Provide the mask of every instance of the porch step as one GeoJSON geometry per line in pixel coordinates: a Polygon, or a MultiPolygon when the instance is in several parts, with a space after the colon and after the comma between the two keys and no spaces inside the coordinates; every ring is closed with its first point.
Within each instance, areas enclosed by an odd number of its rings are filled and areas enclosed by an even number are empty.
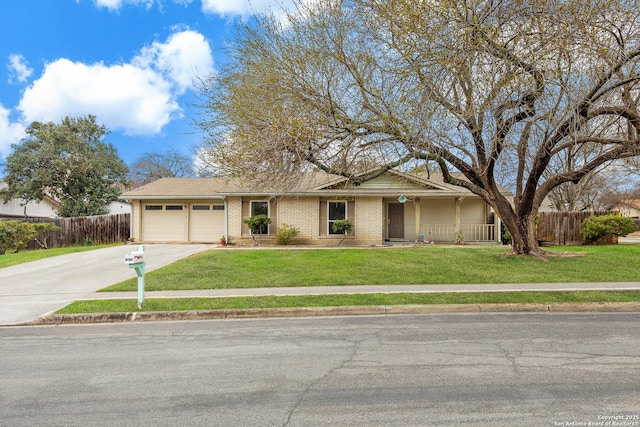
{"type": "Polygon", "coordinates": [[[385,241],[384,240],[383,245],[388,246],[408,246],[412,245],[417,244],[416,242],[412,241],[385,241]]]}

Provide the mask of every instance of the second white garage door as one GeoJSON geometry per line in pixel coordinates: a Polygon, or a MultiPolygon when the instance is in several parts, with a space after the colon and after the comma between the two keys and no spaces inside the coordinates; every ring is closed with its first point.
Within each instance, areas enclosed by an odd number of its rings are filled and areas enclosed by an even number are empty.
{"type": "Polygon", "coordinates": [[[202,204],[193,204],[190,206],[189,219],[189,241],[203,243],[214,243],[219,241],[225,231],[224,222],[224,205],[202,204]]]}

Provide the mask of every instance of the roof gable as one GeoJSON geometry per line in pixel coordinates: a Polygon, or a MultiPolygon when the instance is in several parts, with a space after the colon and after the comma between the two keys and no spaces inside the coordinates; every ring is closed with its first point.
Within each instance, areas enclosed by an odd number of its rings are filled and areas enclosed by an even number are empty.
{"type": "Polygon", "coordinates": [[[350,179],[343,178],[317,189],[318,190],[352,189],[373,190],[386,190],[395,189],[418,190],[434,190],[438,191],[449,190],[445,186],[437,184],[429,179],[416,175],[407,174],[393,170],[388,170],[381,174],[360,182],[357,178],[364,177],[372,173],[364,173],[350,179]]]}

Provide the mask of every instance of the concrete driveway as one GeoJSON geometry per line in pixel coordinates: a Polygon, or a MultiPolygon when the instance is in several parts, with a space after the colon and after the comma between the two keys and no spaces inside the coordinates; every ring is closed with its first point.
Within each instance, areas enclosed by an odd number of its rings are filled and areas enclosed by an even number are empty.
{"type": "MultiPolygon", "coordinates": [[[[139,245],[124,245],[49,258],[33,262],[0,269],[0,325],[10,325],[31,321],[57,310],[78,299],[86,298],[97,290],[136,276],[135,270],[124,264],[124,257],[127,252],[137,250],[139,245]]],[[[196,253],[212,249],[215,245],[195,244],[191,245],[145,245],[146,272],[159,268],[196,253]]]]}

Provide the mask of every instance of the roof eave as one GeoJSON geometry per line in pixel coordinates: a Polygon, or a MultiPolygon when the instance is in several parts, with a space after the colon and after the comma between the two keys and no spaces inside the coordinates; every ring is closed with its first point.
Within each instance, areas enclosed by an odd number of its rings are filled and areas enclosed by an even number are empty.
{"type": "Polygon", "coordinates": [[[136,195],[120,195],[119,198],[125,200],[182,200],[189,199],[187,200],[210,199],[223,199],[228,196],[219,194],[209,195],[150,195],[138,194],[136,195]]]}
{"type": "Polygon", "coordinates": [[[396,189],[393,191],[374,191],[370,192],[341,190],[330,190],[299,192],[277,193],[241,192],[231,192],[223,194],[197,195],[121,195],[119,199],[128,200],[189,200],[212,199],[224,199],[230,197],[337,197],[398,197],[402,195],[409,197],[440,197],[444,196],[453,197],[480,197],[475,194],[470,192],[438,190],[434,191],[422,191],[414,189],[396,189]]]}

